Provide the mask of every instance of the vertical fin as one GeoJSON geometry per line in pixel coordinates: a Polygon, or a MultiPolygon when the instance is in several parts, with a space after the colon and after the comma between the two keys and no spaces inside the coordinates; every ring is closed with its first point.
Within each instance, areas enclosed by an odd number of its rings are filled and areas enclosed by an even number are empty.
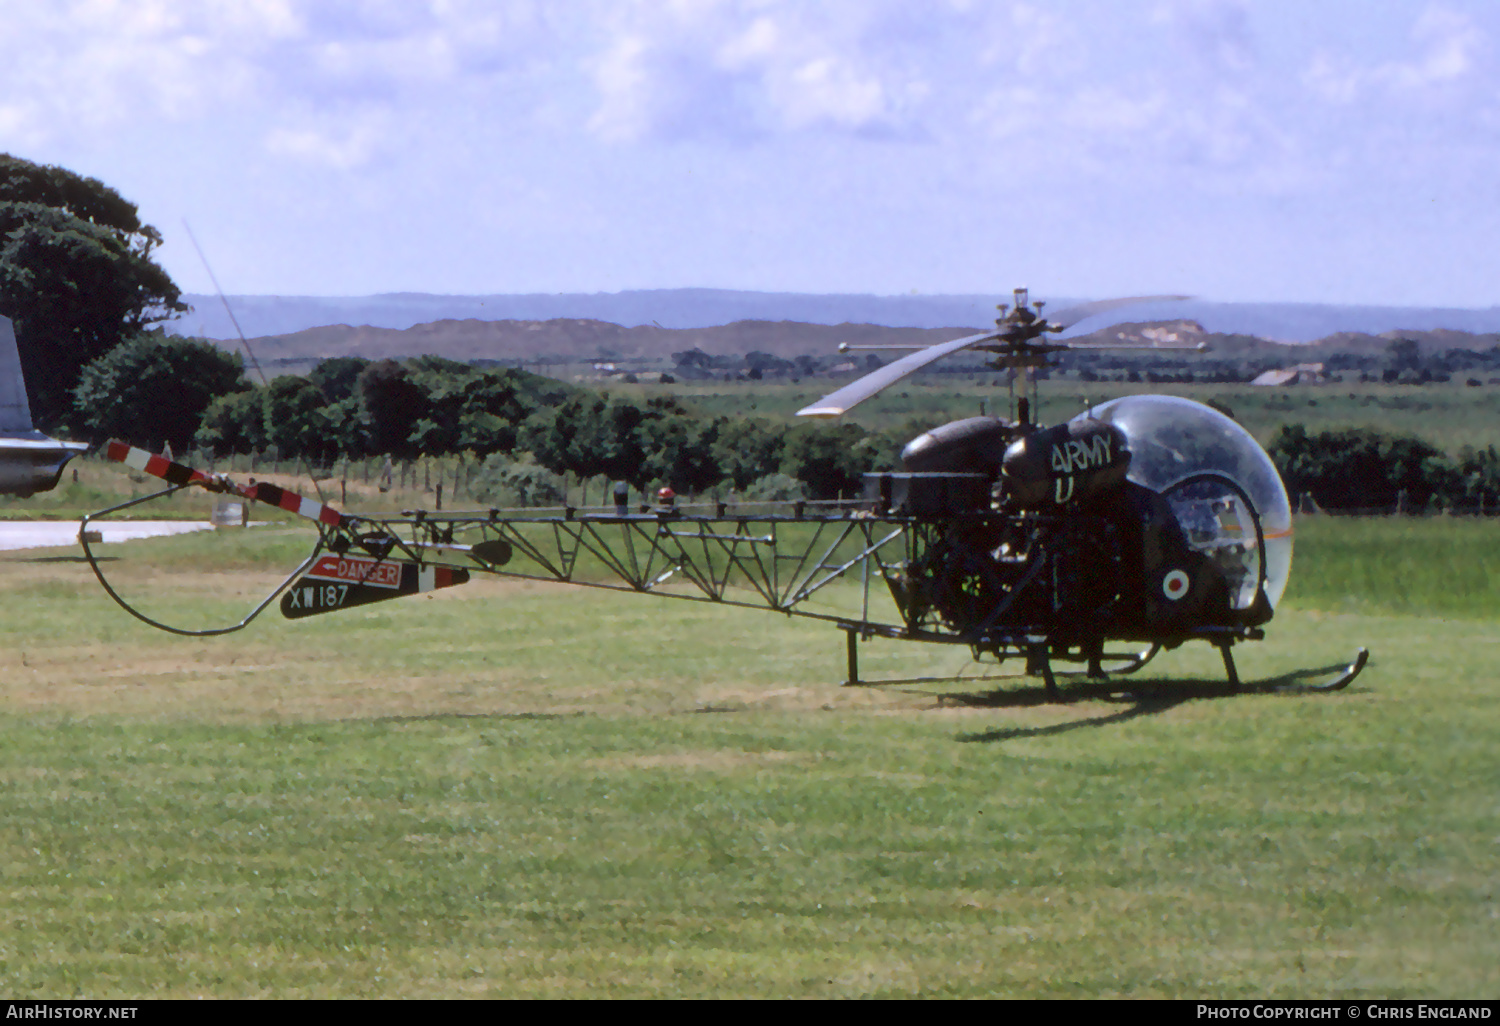
{"type": "Polygon", "coordinates": [[[0,433],[11,434],[26,434],[34,430],[12,322],[9,318],[0,316],[0,433]]]}

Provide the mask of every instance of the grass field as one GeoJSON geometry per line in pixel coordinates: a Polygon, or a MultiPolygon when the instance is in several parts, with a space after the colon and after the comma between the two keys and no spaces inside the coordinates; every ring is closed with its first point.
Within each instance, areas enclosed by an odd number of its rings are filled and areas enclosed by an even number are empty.
{"type": "MultiPolygon", "coordinates": [[[[1291,591],[1266,640],[1239,653],[1246,679],[1284,678],[1374,649],[1371,667],[1339,695],[1226,693],[1216,652],[1206,647],[1162,654],[1117,696],[1046,705],[1030,678],[993,693],[978,687],[841,690],[842,634],[768,614],[549,586],[482,582],[436,595],[287,624],[273,613],[237,636],[193,641],[149,631],[110,605],[85,565],[60,552],[0,556],[0,991],[12,997],[357,996],[1492,996],[1500,983],[1500,790],[1494,753],[1500,736],[1500,524],[1457,520],[1342,520],[1302,519],[1291,591]]],[[[188,549],[151,567],[117,565],[179,611],[248,597],[278,576],[255,553],[241,553],[217,573],[188,549]]],[[[873,642],[862,657],[870,675],[954,672],[971,667],[964,652],[873,642]]]]}

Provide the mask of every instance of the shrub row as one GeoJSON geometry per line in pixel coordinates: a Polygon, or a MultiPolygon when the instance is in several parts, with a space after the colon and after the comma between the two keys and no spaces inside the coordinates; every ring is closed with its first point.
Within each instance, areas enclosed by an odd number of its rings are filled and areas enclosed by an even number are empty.
{"type": "Polygon", "coordinates": [[[1316,506],[1328,510],[1403,510],[1415,512],[1437,508],[1494,509],[1500,502],[1500,455],[1492,445],[1482,450],[1466,447],[1454,459],[1417,437],[1391,435],[1365,428],[1310,434],[1302,424],[1285,425],[1268,450],[1295,504],[1308,495],[1316,506]]]}

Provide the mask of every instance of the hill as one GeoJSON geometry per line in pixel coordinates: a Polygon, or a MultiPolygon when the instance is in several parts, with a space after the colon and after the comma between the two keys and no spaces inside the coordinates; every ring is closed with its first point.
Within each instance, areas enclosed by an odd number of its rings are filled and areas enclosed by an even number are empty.
{"type": "MultiPolygon", "coordinates": [[[[325,358],[347,356],[400,359],[431,354],[462,362],[534,365],[536,369],[569,364],[609,363],[625,370],[669,371],[692,378],[745,372],[751,365],[780,366],[779,374],[805,374],[846,374],[876,358],[885,363],[900,352],[840,355],[839,344],[918,348],[967,334],[969,327],[926,328],[750,320],[703,328],[630,327],[594,319],[486,320],[441,320],[400,329],[371,326],[330,325],[251,339],[251,347],[264,367],[302,373],[325,358]]],[[[1243,334],[1208,331],[1194,320],[1119,323],[1072,339],[1085,345],[1206,346],[1207,350],[1118,349],[1059,355],[1059,371],[1188,373],[1200,380],[1247,380],[1265,371],[1315,363],[1326,365],[1327,371],[1379,375],[1392,367],[1418,374],[1424,366],[1441,380],[1454,373],[1500,373],[1500,333],[1475,334],[1444,329],[1432,331],[1340,332],[1306,344],[1291,344],[1243,334]],[[1413,347],[1405,357],[1396,352],[1399,339],[1413,347]]],[[[928,372],[969,372],[983,365],[987,357],[978,353],[957,354],[928,372]]],[[[238,341],[219,344],[238,351],[238,341]]]]}
{"type": "MultiPolygon", "coordinates": [[[[336,324],[250,340],[261,360],[284,362],[353,355],[375,359],[434,354],[462,361],[487,360],[511,361],[666,360],[673,354],[697,348],[711,355],[740,355],[759,351],[790,359],[802,355],[833,356],[840,344],[920,347],[944,341],[974,330],[966,325],[935,328],[893,327],[867,323],[827,325],[807,322],[747,320],[711,327],[674,329],[651,325],[630,327],[594,319],[486,320],[440,320],[403,329],[336,324]]],[[[1397,338],[1413,339],[1424,353],[1441,353],[1450,349],[1487,350],[1500,343],[1500,333],[1477,334],[1443,329],[1431,331],[1339,332],[1308,343],[1292,344],[1245,334],[1208,331],[1196,321],[1179,319],[1164,321],[1131,321],[1070,338],[1089,345],[1203,342],[1220,358],[1319,360],[1336,354],[1379,355],[1397,338]]]]}
{"type": "Polygon", "coordinates": [[[697,348],[710,355],[735,356],[762,351],[788,360],[800,355],[834,356],[840,343],[925,346],[963,334],[967,328],[896,328],[867,324],[822,325],[795,322],[741,321],[709,328],[668,329],[652,325],[629,327],[597,320],[560,318],[546,321],[500,320],[442,320],[401,330],[370,326],[333,325],[250,340],[261,362],[282,364],[338,356],[359,356],[374,359],[434,354],[461,361],[490,360],[506,362],[670,361],[672,354],[697,348]]]}
{"type": "MultiPolygon", "coordinates": [[[[631,327],[652,325],[668,329],[701,328],[743,321],[790,322],[829,325],[848,323],[917,328],[984,327],[992,323],[995,303],[1009,301],[1009,294],[910,295],[890,296],[832,294],[767,293],[716,289],[666,289],[599,293],[461,296],[407,293],[354,297],[228,296],[228,301],[246,336],[283,336],[322,326],[339,324],[399,329],[448,320],[522,321],[593,320],[631,327]]],[[[1220,303],[1196,300],[1147,306],[1131,312],[1140,321],[1191,319],[1212,333],[1250,335],[1287,342],[1307,342],[1340,332],[1430,331],[1440,329],[1477,333],[1500,332],[1500,308],[1458,309],[1281,303],[1220,303]]],[[[219,339],[238,337],[218,295],[184,295],[194,310],[174,324],[174,332],[219,339]]],[[[1073,298],[1044,295],[1053,311],[1071,304],[1073,298]]],[[[1085,322],[1079,329],[1089,332],[1099,325],[1085,322]]]]}

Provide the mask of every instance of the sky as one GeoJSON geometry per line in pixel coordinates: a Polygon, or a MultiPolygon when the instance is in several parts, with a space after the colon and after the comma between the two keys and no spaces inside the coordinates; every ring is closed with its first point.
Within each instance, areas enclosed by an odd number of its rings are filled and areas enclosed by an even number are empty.
{"type": "Polygon", "coordinates": [[[1490,0],[311,0],[0,0],[0,151],[100,178],[123,193],[167,239],[157,255],[185,293],[214,290],[184,225],[190,226],[225,291],[236,294],[608,292],[689,286],[814,293],[999,293],[1024,284],[1038,294],[1083,297],[1182,292],[1220,301],[1490,307],[1500,300],[1500,5],[1490,0]]]}

